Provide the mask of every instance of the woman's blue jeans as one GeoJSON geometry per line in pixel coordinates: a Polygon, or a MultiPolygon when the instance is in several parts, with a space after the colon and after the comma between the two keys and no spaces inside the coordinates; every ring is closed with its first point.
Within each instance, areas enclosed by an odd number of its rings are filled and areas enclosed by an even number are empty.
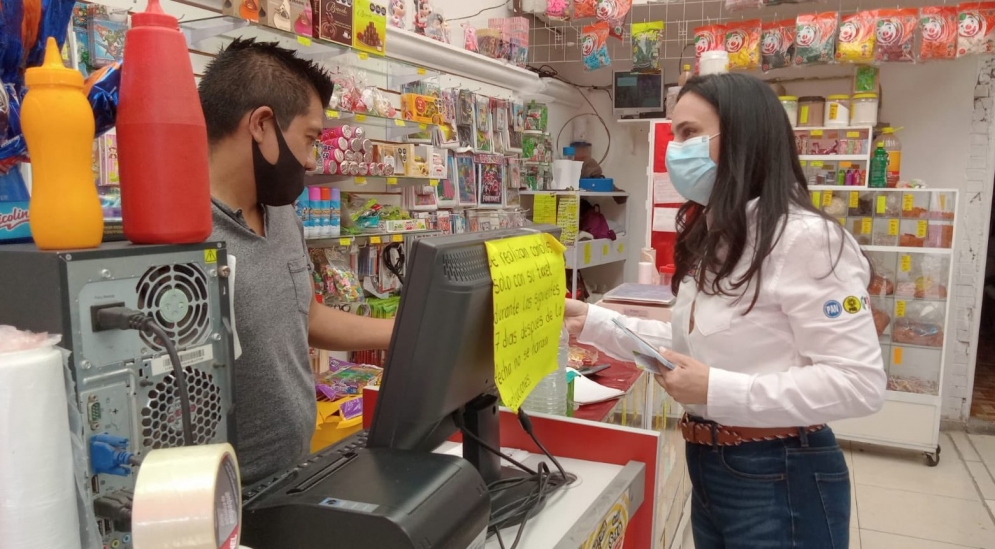
{"type": "Polygon", "coordinates": [[[851,489],[848,468],[831,428],[826,427],[806,435],[770,441],[749,442],[736,446],[717,447],[686,443],[686,453],[690,477],[693,487],[691,521],[696,549],[847,549],[849,545],[849,529],[851,506],[851,489]]]}

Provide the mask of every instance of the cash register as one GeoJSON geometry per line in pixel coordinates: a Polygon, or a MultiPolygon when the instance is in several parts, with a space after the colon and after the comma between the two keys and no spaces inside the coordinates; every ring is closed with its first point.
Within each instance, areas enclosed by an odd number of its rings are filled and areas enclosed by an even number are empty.
{"type": "MultiPolygon", "coordinates": [[[[339,547],[358,547],[382,549],[411,549],[484,547],[491,506],[488,485],[514,474],[501,468],[497,395],[494,381],[492,284],[484,241],[534,233],[537,229],[515,229],[423,239],[414,242],[371,430],[309,457],[305,462],[245,490],[243,497],[243,544],[254,549],[313,549],[339,547]],[[432,452],[456,432],[464,433],[463,458],[432,452]]],[[[559,228],[537,228],[558,236],[559,228]]]]}

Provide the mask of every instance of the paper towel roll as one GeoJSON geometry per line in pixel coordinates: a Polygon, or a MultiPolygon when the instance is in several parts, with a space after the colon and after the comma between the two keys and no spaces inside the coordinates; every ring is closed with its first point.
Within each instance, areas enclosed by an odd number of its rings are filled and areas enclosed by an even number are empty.
{"type": "Polygon", "coordinates": [[[227,443],[221,444],[153,450],[144,458],[135,487],[132,526],[134,549],[216,549],[237,547],[241,529],[241,505],[240,476],[236,457],[232,447],[227,443]]]}
{"type": "Polygon", "coordinates": [[[653,263],[642,261],[638,263],[637,278],[639,284],[655,284],[654,278],[655,272],[653,263]]]}
{"type": "Polygon", "coordinates": [[[4,549],[77,549],[81,547],[62,358],[61,352],[53,347],[57,339],[52,339],[39,349],[16,352],[0,353],[0,546],[4,549]]]}
{"type": "Polygon", "coordinates": [[[640,262],[648,262],[656,265],[656,249],[652,248],[642,248],[640,252],[640,262]]]}

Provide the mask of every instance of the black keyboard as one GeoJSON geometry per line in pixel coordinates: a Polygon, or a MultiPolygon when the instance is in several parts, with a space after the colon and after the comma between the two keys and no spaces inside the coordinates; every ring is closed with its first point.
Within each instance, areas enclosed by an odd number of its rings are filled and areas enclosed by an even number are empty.
{"type": "Polygon", "coordinates": [[[303,462],[288,470],[261,481],[243,490],[242,497],[244,505],[271,488],[280,487],[296,479],[305,470],[310,472],[316,469],[321,470],[322,474],[315,475],[294,489],[298,491],[306,490],[311,485],[319,482],[356,456],[356,450],[365,447],[369,432],[364,430],[354,434],[310,456],[303,462]]]}

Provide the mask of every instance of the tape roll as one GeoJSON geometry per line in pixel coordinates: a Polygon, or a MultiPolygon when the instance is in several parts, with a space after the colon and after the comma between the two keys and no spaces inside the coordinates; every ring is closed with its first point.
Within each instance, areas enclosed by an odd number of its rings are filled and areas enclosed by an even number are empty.
{"type": "Polygon", "coordinates": [[[234,450],[228,443],[221,444],[153,450],[144,458],[136,483],[133,508],[132,532],[135,549],[237,549],[241,530],[241,500],[240,475],[234,450]]]}

